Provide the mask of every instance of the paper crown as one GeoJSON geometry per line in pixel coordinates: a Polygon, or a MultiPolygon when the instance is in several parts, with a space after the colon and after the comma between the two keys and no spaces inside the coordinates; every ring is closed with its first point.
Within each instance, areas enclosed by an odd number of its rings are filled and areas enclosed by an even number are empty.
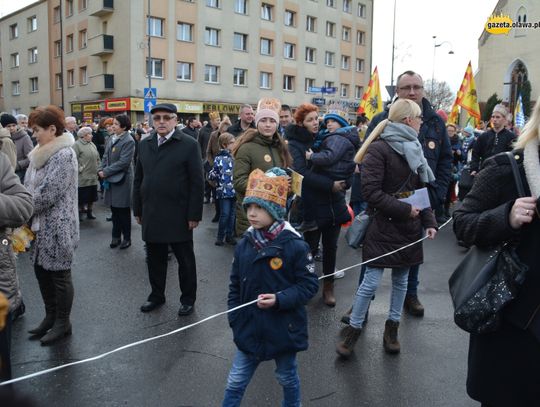
{"type": "Polygon", "coordinates": [[[219,112],[213,111],[209,113],[209,118],[212,120],[219,118],[220,118],[220,116],[219,112]]]}
{"type": "Polygon", "coordinates": [[[261,98],[258,103],[257,107],[257,111],[258,111],[266,109],[272,110],[278,114],[281,109],[281,103],[279,99],[275,98],[261,98]]]}
{"type": "Polygon", "coordinates": [[[343,127],[349,126],[349,123],[347,119],[348,115],[348,110],[345,105],[338,102],[335,102],[327,106],[327,111],[322,120],[326,123],[327,119],[332,119],[338,122],[343,127]]]}
{"type": "Polygon", "coordinates": [[[257,204],[267,210],[274,219],[281,219],[284,217],[288,190],[288,179],[280,174],[287,175],[283,170],[275,171],[272,169],[265,173],[259,169],[255,169],[249,176],[247,186],[245,197],[243,201],[243,206],[253,203],[257,204]]]}

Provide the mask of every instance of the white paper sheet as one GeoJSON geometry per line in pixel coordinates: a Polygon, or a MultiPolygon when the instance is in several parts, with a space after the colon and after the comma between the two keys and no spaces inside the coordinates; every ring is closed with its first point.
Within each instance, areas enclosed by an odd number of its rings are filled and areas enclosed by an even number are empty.
{"type": "Polygon", "coordinates": [[[407,203],[420,209],[421,210],[431,207],[430,203],[428,191],[426,187],[419,189],[414,191],[412,195],[406,198],[398,199],[401,201],[407,203]]]}

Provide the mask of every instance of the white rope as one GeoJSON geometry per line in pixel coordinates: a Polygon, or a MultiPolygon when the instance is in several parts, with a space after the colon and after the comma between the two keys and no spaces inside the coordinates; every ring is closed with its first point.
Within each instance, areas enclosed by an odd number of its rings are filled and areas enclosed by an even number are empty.
{"type": "MultiPolygon", "coordinates": [[[[130,348],[152,341],[166,337],[191,328],[218,317],[241,309],[248,306],[256,303],[259,299],[256,299],[226,311],[215,314],[196,322],[166,333],[151,337],[125,345],[104,353],[88,358],[47,369],[6,381],[0,383],[0,386],[11,384],[26,380],[69,367],[98,360],[120,351],[130,348]]],[[[400,248],[370,260],[353,265],[337,271],[331,274],[319,277],[319,280],[332,276],[339,272],[349,270],[363,265],[393,254],[426,240],[427,236],[424,237],[418,240],[400,248]]],[[[451,218],[440,226],[439,230],[445,227],[452,219],[451,218]]]]}

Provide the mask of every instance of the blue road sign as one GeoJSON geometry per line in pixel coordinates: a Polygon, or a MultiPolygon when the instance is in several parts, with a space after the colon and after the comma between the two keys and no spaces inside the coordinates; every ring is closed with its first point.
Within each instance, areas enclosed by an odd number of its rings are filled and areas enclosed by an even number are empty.
{"type": "Polygon", "coordinates": [[[145,98],[144,101],[144,112],[146,113],[150,113],[151,109],[157,104],[157,99],[155,98],[145,98]]]}
{"type": "Polygon", "coordinates": [[[325,105],[326,101],[325,98],[312,98],[312,103],[316,105],[317,106],[321,106],[325,105]]]}
{"type": "Polygon", "coordinates": [[[322,92],[322,88],[320,87],[309,87],[308,90],[310,93],[320,93],[322,92]]]}
{"type": "Polygon", "coordinates": [[[156,99],[157,97],[157,89],[154,87],[149,88],[145,87],[144,90],[144,99],[156,99]]]}
{"type": "Polygon", "coordinates": [[[323,87],[322,90],[323,93],[326,93],[331,94],[336,93],[337,88],[335,87],[323,87]]]}

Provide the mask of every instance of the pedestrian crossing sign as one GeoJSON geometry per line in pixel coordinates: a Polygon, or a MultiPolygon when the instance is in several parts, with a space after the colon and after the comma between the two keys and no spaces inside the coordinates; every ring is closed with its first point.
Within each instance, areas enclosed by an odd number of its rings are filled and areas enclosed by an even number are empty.
{"type": "Polygon", "coordinates": [[[153,99],[157,98],[157,91],[155,87],[151,87],[153,88],[144,88],[144,98],[147,99],[153,99]]]}

